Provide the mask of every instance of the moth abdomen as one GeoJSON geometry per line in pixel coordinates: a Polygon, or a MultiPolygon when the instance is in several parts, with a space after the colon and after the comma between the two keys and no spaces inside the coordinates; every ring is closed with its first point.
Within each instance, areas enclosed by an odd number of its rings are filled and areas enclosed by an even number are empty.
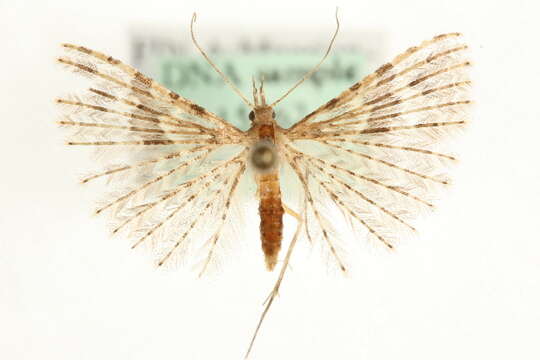
{"type": "Polygon", "coordinates": [[[270,173],[259,175],[258,182],[260,201],[259,205],[260,221],[261,243],[265,258],[267,269],[271,271],[275,266],[277,262],[277,257],[281,248],[282,233],[283,225],[283,215],[284,211],[281,200],[281,195],[279,185],[279,179],[277,171],[270,173]]]}

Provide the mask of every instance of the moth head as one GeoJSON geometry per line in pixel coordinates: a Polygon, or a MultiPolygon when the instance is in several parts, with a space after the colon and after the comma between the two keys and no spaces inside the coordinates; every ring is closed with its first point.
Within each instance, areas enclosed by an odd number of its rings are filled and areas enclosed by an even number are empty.
{"type": "Polygon", "coordinates": [[[259,87],[256,86],[255,77],[252,78],[252,84],[253,98],[254,102],[253,109],[249,114],[249,119],[252,123],[258,120],[258,122],[264,122],[270,119],[275,119],[275,112],[271,106],[267,105],[264,90],[264,74],[260,79],[260,83],[259,87]]]}
{"type": "Polygon", "coordinates": [[[276,117],[276,113],[271,107],[267,106],[265,107],[260,107],[250,111],[249,115],[249,119],[252,123],[256,121],[256,119],[267,119],[270,117],[273,119],[277,118],[276,117]]]}

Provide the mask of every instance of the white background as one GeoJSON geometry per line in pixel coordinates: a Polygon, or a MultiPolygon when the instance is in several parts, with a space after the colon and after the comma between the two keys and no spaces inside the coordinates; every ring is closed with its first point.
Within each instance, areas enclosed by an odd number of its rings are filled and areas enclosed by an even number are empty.
{"type": "MultiPolygon", "coordinates": [[[[0,359],[241,359],[275,274],[265,274],[257,244],[250,260],[243,258],[212,280],[197,280],[189,271],[165,272],[154,269],[147,255],[129,251],[127,242],[109,238],[103,220],[89,217],[94,192],[77,184],[76,172],[93,167],[85,153],[63,147],[52,99],[78,83],[53,64],[59,42],[72,42],[103,50],[120,59],[128,59],[127,30],[131,24],[160,22],[177,26],[179,36],[188,37],[187,25],[194,10],[199,13],[199,31],[219,31],[221,24],[245,24],[246,30],[260,26],[275,26],[277,38],[281,25],[314,26],[333,31],[334,2],[315,5],[313,1],[220,2],[160,1],[67,1],[3,1],[0,10],[0,164],[0,359]]],[[[454,173],[455,185],[439,205],[439,209],[424,222],[419,238],[402,245],[392,255],[369,248],[356,260],[354,276],[347,279],[327,275],[317,258],[298,255],[255,346],[252,359],[536,359],[540,358],[540,266],[538,137],[540,133],[539,87],[538,6],[532,1],[489,2],[457,1],[362,1],[340,2],[342,28],[385,30],[389,39],[387,59],[433,35],[453,31],[464,32],[472,49],[476,101],[474,121],[460,143],[461,163],[454,173]]]]}

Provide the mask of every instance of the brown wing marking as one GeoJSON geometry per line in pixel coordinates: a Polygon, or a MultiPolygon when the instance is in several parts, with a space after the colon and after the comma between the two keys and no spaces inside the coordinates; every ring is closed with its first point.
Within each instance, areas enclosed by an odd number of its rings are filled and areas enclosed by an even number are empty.
{"type": "MultiPolygon", "coordinates": [[[[134,68],[100,52],[83,47],[71,44],[61,44],[64,48],[78,52],[94,58],[117,68],[148,88],[154,90],[160,98],[162,100],[175,105],[190,114],[208,119],[222,127],[241,135],[242,132],[216,115],[210,112],[175,93],[167,89],[158,83],[147,77],[134,68]]],[[[136,93],[149,98],[155,97],[151,92],[128,84],[114,77],[107,74],[101,73],[83,64],[78,63],[65,58],[58,58],[59,62],[75,67],[81,70],[131,90],[136,93]]]]}

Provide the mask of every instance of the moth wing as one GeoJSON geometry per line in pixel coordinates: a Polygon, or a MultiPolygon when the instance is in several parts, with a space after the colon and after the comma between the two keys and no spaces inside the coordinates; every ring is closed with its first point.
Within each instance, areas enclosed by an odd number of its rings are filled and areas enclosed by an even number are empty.
{"type": "Polygon", "coordinates": [[[391,249],[399,239],[414,231],[413,222],[419,215],[433,208],[439,191],[451,182],[447,170],[457,159],[449,152],[450,138],[461,131],[468,120],[471,101],[469,95],[470,82],[468,72],[467,46],[457,32],[435,37],[407,50],[307,116],[285,131],[286,142],[284,146],[290,164],[301,181],[309,203],[311,224],[306,227],[318,229],[319,237],[324,238],[331,256],[343,271],[344,265],[341,260],[345,255],[338,243],[332,236],[331,222],[318,219],[324,208],[330,206],[341,213],[352,224],[364,230],[372,239],[391,249]]]}
{"type": "Polygon", "coordinates": [[[65,54],[57,61],[72,71],[91,79],[92,85],[86,93],[64,97],[55,101],[64,109],[59,124],[71,131],[67,144],[75,146],[87,146],[97,150],[96,159],[104,165],[102,169],[84,176],[83,184],[105,178],[112,191],[103,198],[96,210],[97,214],[108,213],[114,233],[125,231],[133,240],[133,248],[146,243],[158,253],[158,265],[170,264],[182,259],[190,249],[200,249],[204,255],[203,268],[215,258],[222,232],[230,225],[235,194],[246,169],[246,134],[213,113],[173,92],[126,64],[105,54],[76,45],[62,44],[65,54]]]}

